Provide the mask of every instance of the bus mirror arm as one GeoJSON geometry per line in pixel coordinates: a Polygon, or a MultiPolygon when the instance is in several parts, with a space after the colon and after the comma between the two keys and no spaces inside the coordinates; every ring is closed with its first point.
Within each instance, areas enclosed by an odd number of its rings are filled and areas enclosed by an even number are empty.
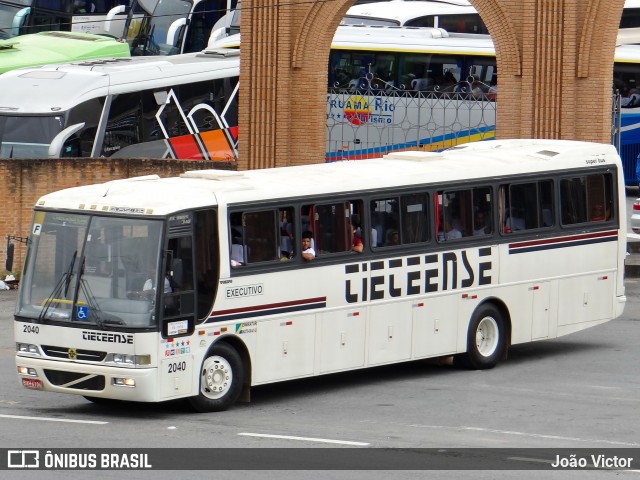
{"type": "Polygon", "coordinates": [[[175,46],[176,35],[181,27],[187,24],[187,18],[180,18],[171,23],[168,30],[167,35],[166,44],[171,46],[175,46]]]}
{"type": "Polygon", "coordinates": [[[118,5],[110,10],[107,14],[106,17],[104,27],[106,32],[111,33],[111,22],[118,14],[125,13],[126,11],[126,6],[124,5],[118,5]]]}
{"type": "Polygon", "coordinates": [[[26,18],[31,12],[31,7],[27,7],[18,11],[15,15],[13,19],[12,26],[12,36],[16,36],[20,35],[20,28],[24,25],[26,18]]]}
{"type": "Polygon", "coordinates": [[[84,127],[85,123],[83,122],[68,127],[63,130],[57,135],[55,136],[50,145],[48,151],[48,158],[60,158],[62,149],[67,139],[80,130],[84,127]]]}

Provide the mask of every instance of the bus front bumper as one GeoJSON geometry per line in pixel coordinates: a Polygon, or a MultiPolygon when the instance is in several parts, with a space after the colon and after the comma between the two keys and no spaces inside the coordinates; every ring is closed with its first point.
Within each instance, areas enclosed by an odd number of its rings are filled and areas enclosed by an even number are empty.
{"type": "Polygon", "coordinates": [[[40,358],[16,355],[15,361],[19,377],[23,386],[30,389],[110,399],[145,402],[158,402],[158,368],[129,368],[54,361],[40,358]]]}

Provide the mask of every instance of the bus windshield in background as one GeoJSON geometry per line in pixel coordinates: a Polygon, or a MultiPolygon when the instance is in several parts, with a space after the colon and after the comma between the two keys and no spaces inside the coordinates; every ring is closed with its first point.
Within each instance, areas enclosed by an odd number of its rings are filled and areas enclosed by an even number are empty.
{"type": "Polygon", "coordinates": [[[8,116],[0,115],[0,158],[47,158],[49,147],[54,137],[61,132],[64,127],[64,121],[62,115],[50,116],[35,116],[31,117],[19,116],[8,116]]]}
{"type": "Polygon", "coordinates": [[[184,28],[175,31],[175,22],[187,18],[193,6],[193,2],[186,0],[179,1],[171,0],[160,0],[156,2],[152,1],[148,2],[138,2],[139,5],[134,8],[126,26],[126,35],[127,41],[130,45],[132,55],[168,55],[180,53],[180,46],[184,28]],[[140,7],[144,10],[144,17],[140,18],[140,7]],[[170,33],[173,38],[169,38],[170,33]]]}
{"type": "Polygon", "coordinates": [[[26,10],[31,3],[31,1],[25,1],[24,4],[17,2],[10,4],[0,2],[0,39],[6,39],[17,35],[17,29],[15,23],[17,23],[16,16],[21,11],[21,15],[27,12],[22,12],[25,8],[26,10]]]}
{"type": "Polygon", "coordinates": [[[161,221],[153,220],[92,216],[58,212],[40,212],[35,212],[33,229],[28,249],[17,312],[18,317],[66,322],[85,322],[107,330],[111,326],[134,328],[150,328],[156,325],[156,286],[158,282],[157,266],[160,252],[161,221]]]}

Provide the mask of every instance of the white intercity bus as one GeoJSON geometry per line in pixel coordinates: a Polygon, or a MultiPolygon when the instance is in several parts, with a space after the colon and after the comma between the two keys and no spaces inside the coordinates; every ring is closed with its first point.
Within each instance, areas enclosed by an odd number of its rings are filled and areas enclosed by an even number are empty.
{"type": "Polygon", "coordinates": [[[237,121],[240,59],[238,50],[207,50],[202,52],[164,57],[147,57],[96,59],[13,70],[0,75],[0,158],[58,158],[62,157],[178,158],[184,160],[235,160],[237,156],[238,126],[237,121]]]}
{"type": "Polygon", "coordinates": [[[218,411],[249,398],[250,386],[433,357],[453,356],[457,364],[477,369],[493,368],[513,345],[559,337],[607,322],[621,315],[626,301],[623,279],[626,247],[625,192],[620,159],[613,145],[553,140],[503,140],[467,144],[442,152],[401,152],[366,161],[349,161],[247,171],[198,170],[173,178],[147,176],[73,188],[42,196],[35,207],[15,316],[16,366],[22,383],[26,388],[81,395],[95,402],[109,399],[156,402],[186,397],[197,411],[218,411]]]}

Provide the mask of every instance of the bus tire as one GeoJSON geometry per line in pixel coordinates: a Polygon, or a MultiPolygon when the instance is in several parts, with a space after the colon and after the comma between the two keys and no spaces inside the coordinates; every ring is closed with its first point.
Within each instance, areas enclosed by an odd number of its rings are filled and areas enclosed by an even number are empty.
{"type": "Polygon", "coordinates": [[[468,368],[477,369],[489,369],[494,367],[502,356],[505,346],[505,337],[504,320],[501,312],[493,305],[487,304],[481,306],[474,312],[469,327],[467,339],[467,352],[464,357],[464,363],[468,368]]]}
{"type": "Polygon", "coordinates": [[[209,355],[204,360],[200,370],[199,381],[199,395],[189,398],[191,406],[198,412],[214,412],[226,410],[236,402],[242,390],[243,384],[243,373],[241,357],[233,347],[223,342],[215,345],[209,355]]]}

